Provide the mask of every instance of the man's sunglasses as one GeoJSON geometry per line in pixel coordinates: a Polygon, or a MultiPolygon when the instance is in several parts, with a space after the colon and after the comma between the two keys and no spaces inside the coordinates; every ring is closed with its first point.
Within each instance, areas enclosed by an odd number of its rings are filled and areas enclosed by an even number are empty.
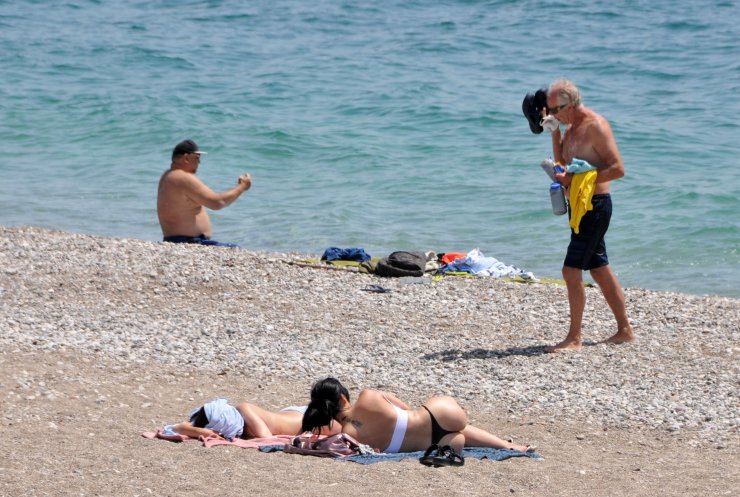
{"type": "Polygon", "coordinates": [[[565,104],[560,105],[553,107],[547,107],[547,114],[550,115],[554,115],[564,108],[570,104],[567,103],[565,104]]]}

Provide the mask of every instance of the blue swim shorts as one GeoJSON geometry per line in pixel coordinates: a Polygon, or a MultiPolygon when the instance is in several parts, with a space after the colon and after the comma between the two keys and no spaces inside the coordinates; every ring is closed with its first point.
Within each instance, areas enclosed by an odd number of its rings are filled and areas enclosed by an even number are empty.
{"type": "Polygon", "coordinates": [[[214,246],[234,248],[240,247],[236,244],[220,242],[210,239],[202,234],[194,237],[190,236],[168,236],[163,238],[163,241],[173,243],[182,243],[197,244],[209,246],[214,246]]]}
{"type": "Polygon", "coordinates": [[[609,225],[612,212],[612,206],[610,194],[599,194],[592,197],[593,210],[589,211],[582,217],[577,235],[571,228],[571,238],[563,266],[589,270],[609,265],[604,238],[609,225]]]}

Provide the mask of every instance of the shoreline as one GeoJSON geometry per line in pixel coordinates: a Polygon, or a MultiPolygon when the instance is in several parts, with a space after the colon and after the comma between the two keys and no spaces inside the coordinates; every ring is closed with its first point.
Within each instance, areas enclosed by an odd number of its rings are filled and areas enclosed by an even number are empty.
{"type": "MultiPolygon", "coordinates": [[[[133,238],[112,234],[104,234],[82,231],[71,231],[54,227],[21,224],[7,225],[0,224],[0,228],[7,229],[33,229],[51,232],[64,233],[71,235],[88,236],[99,238],[138,241],[152,243],[162,243],[162,236],[156,237],[147,236],[140,238],[133,238]]],[[[299,249],[276,250],[257,248],[240,248],[241,251],[261,255],[268,258],[277,256],[297,259],[307,259],[318,260],[325,249],[315,252],[299,249]]],[[[627,286],[623,288],[640,289],[647,290],[652,292],[678,294],[696,297],[714,297],[736,299],[740,299],[740,294],[736,295],[725,293],[715,293],[708,291],[693,293],[680,288],[658,288],[646,286],[627,286]]],[[[534,276],[547,282],[559,281],[565,284],[558,268],[552,271],[535,271],[534,276]]],[[[508,258],[501,262],[519,267],[526,271],[530,270],[529,266],[508,258]]],[[[379,254],[373,251],[373,257],[381,257],[387,255],[394,250],[422,250],[411,248],[396,248],[379,254]]],[[[239,243],[226,235],[214,237],[220,242],[239,243]]],[[[584,271],[584,281],[596,286],[588,273],[584,271]]],[[[567,241],[562,248],[563,256],[567,245],[567,241]]],[[[496,257],[496,254],[485,253],[484,255],[496,257]]],[[[461,248],[459,252],[468,251],[471,249],[461,248]]],[[[560,264],[559,260],[555,265],[560,264]]]]}
{"type": "MultiPolygon", "coordinates": [[[[553,472],[568,464],[568,445],[592,443],[593,452],[584,451],[583,462],[598,455],[602,448],[658,439],[655,447],[633,447],[626,452],[654,460],[661,447],[668,447],[676,457],[687,450],[695,464],[738,462],[738,411],[737,380],[740,369],[740,299],[625,289],[628,308],[638,341],[614,347],[597,343],[613,333],[614,321],[598,289],[587,288],[583,352],[571,354],[543,354],[541,349],[563,338],[569,320],[564,288],[550,284],[520,284],[485,278],[446,278],[428,285],[403,284],[396,280],[346,271],[324,271],[287,264],[304,256],[297,254],[264,253],[75,234],[29,227],[0,227],[0,356],[10,379],[2,382],[3,397],[7,402],[3,428],[35,433],[22,420],[40,420],[41,431],[55,440],[68,410],[84,396],[87,416],[98,429],[118,430],[110,414],[123,415],[128,432],[124,447],[140,458],[174,452],[191,462],[201,447],[174,448],[163,442],[128,440],[131,430],[147,431],[211,397],[240,395],[273,408],[306,401],[311,383],[329,374],[340,378],[355,396],[362,387],[390,390],[414,406],[435,393],[455,396],[474,420],[495,433],[538,445],[553,472]],[[393,289],[382,295],[361,290],[370,283],[393,289]],[[57,393],[67,388],[85,390],[74,399],[57,393]],[[68,401],[69,406],[45,409],[40,400],[55,406],[68,401]],[[115,398],[117,377],[124,399],[115,398]],[[141,391],[133,370],[142,376],[141,391]],[[80,383],[61,388],[64,381],[80,383]]],[[[521,472],[523,489],[536,466],[516,462],[465,464],[471,474],[506,471],[521,472]]],[[[36,455],[32,441],[13,436],[2,443],[12,452],[22,448],[36,455]]],[[[279,467],[284,458],[251,453],[247,459],[279,467]]],[[[593,495],[621,495],[608,492],[599,477],[588,483],[593,495]]],[[[400,464],[381,470],[417,473],[419,464],[400,464]]],[[[1,471],[22,479],[22,470],[9,463],[1,471]]],[[[69,445],[79,432],[70,428],[60,439],[69,445]]],[[[298,464],[310,469],[317,462],[304,457],[298,464]]],[[[455,472],[437,473],[442,480],[454,481],[455,472]]],[[[342,475],[357,474],[360,468],[341,468],[342,475]]],[[[737,482],[737,473],[722,476],[737,482]]],[[[656,479],[655,491],[666,484],[656,479]]]]}

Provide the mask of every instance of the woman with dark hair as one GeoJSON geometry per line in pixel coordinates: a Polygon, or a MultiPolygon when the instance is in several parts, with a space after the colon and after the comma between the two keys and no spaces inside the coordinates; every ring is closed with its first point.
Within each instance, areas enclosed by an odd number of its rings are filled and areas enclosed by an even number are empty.
{"type": "MultiPolygon", "coordinates": [[[[215,435],[228,439],[239,438],[268,438],[274,435],[299,435],[303,416],[305,406],[295,406],[287,407],[277,412],[268,411],[250,403],[244,402],[232,406],[222,397],[192,410],[189,421],[176,424],[171,428],[174,432],[194,438],[215,435]]],[[[338,427],[334,430],[324,427],[320,434],[328,435],[339,433],[338,427]]]]}
{"type": "Polygon", "coordinates": [[[351,405],[349,392],[337,379],[329,377],[314,383],[311,394],[311,400],[303,417],[301,431],[314,431],[335,421],[341,425],[342,431],[359,441],[387,453],[410,452],[427,449],[421,463],[435,466],[463,464],[462,447],[486,447],[531,452],[535,449],[527,445],[518,445],[501,439],[486,431],[468,424],[467,415],[454,398],[447,396],[438,396],[428,399],[420,408],[413,410],[401,400],[387,392],[366,389],[361,392],[355,403],[351,405]]]}

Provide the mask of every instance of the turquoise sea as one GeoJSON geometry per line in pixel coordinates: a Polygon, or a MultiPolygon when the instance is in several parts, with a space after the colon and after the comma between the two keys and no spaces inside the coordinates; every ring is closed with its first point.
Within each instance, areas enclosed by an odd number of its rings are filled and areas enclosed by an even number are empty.
{"type": "Polygon", "coordinates": [[[253,173],[254,188],[229,208],[213,213],[214,238],[255,250],[323,252],[328,246],[361,247],[378,256],[402,249],[466,252],[473,248],[544,277],[558,277],[569,235],[566,218],[551,215],[547,180],[538,163],[550,154],[549,136],[531,134],[520,107],[525,94],[560,78],[569,78],[581,87],[585,103],[611,121],[628,175],[612,184],[614,214],[607,239],[611,264],[624,286],[740,297],[740,27],[739,1],[636,0],[556,1],[279,0],[9,1],[0,2],[0,225],[33,225],[85,233],[156,240],[161,238],[156,216],[156,188],[175,142],[191,137],[207,152],[198,174],[215,190],[227,190],[244,170],[253,173]]]}

